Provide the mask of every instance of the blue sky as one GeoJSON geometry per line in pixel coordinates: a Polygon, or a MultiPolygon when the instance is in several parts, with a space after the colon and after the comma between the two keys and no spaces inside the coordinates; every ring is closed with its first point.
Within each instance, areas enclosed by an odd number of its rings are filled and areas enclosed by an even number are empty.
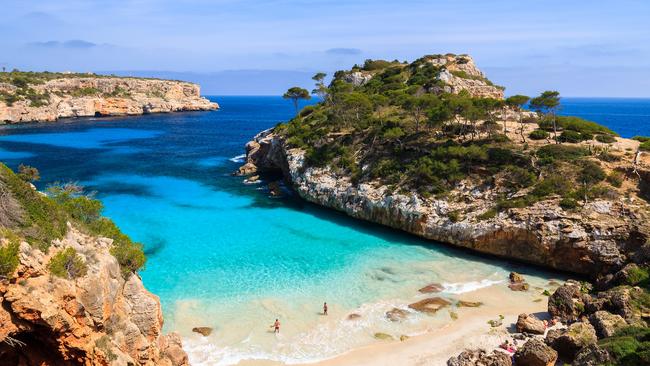
{"type": "Polygon", "coordinates": [[[490,79],[507,87],[507,92],[534,94],[545,89],[556,89],[566,96],[627,96],[650,97],[650,1],[548,0],[529,1],[519,0],[401,0],[335,0],[125,0],[3,0],[0,14],[0,66],[30,70],[114,71],[123,74],[173,76],[201,82],[207,94],[276,94],[295,83],[309,86],[312,72],[344,69],[367,58],[412,60],[424,54],[453,52],[471,54],[490,79]]]}

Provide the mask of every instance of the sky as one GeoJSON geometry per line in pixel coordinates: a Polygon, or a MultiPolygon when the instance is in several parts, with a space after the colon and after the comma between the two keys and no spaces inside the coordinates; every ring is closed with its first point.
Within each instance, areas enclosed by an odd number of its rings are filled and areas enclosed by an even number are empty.
{"type": "Polygon", "coordinates": [[[331,73],[371,58],[413,60],[427,54],[444,53],[469,53],[491,81],[506,86],[506,93],[535,95],[546,89],[556,89],[566,96],[650,97],[650,1],[644,0],[473,0],[164,0],[0,0],[0,66],[9,69],[116,73],[122,75],[169,77],[202,83],[204,95],[275,95],[294,85],[311,86],[310,76],[319,71],[331,73]]]}

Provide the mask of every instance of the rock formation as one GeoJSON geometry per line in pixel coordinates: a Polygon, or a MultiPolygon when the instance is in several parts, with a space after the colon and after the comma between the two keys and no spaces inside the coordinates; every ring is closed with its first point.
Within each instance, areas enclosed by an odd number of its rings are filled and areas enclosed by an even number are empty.
{"type": "MultiPolygon", "coordinates": [[[[132,115],[186,111],[215,110],[220,106],[200,96],[200,86],[186,82],[150,79],[92,76],[94,77],[64,77],[29,86],[32,94],[41,96],[45,99],[36,105],[28,99],[18,100],[9,103],[0,98],[0,123],[15,123],[40,121],[44,122],[54,121],[60,118],[77,117],[132,115]]],[[[11,84],[0,82],[0,92],[9,97],[18,95],[21,89],[11,84]]]]}
{"type": "MultiPolygon", "coordinates": [[[[424,198],[414,192],[393,192],[385,185],[370,183],[355,184],[349,176],[340,174],[327,167],[311,167],[306,164],[304,150],[287,146],[285,141],[271,130],[260,132],[247,146],[247,160],[237,173],[244,175],[268,172],[283,172],[286,179],[297,194],[308,201],[344,212],[353,217],[379,223],[429,239],[471,249],[476,251],[591,276],[614,271],[633,259],[635,253],[640,250],[648,237],[647,218],[647,204],[642,199],[613,201],[597,200],[591,202],[580,212],[565,211],[555,202],[543,201],[524,208],[515,208],[486,220],[479,216],[489,210],[498,199],[499,191],[487,187],[473,185],[470,181],[461,183],[453,192],[454,200],[432,197],[424,198]],[[467,214],[459,221],[450,220],[449,213],[459,210],[467,214]]],[[[625,171],[632,169],[630,161],[622,160],[616,163],[616,170],[625,171]]],[[[650,169],[648,164],[642,169],[650,169]]]]}
{"type": "Polygon", "coordinates": [[[179,336],[175,334],[162,335],[163,317],[158,297],[147,291],[136,274],[124,280],[117,261],[109,252],[112,239],[90,237],[70,227],[64,239],[55,241],[48,252],[44,253],[23,241],[20,245],[20,264],[12,277],[0,281],[0,364],[21,365],[170,365],[179,366],[188,364],[187,356],[183,350],[179,336]],[[88,264],[87,274],[74,281],[53,276],[47,269],[49,259],[64,248],[74,248],[88,264]]]}

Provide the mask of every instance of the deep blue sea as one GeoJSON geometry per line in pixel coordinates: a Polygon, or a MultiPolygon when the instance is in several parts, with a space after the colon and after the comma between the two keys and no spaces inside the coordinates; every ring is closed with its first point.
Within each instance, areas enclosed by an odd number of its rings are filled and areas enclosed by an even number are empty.
{"type": "MultiPolygon", "coordinates": [[[[292,104],[278,97],[213,97],[222,106],[220,111],[149,115],[136,117],[73,119],[52,123],[0,126],[0,160],[15,168],[20,162],[38,167],[43,180],[36,185],[41,189],[54,182],[77,181],[95,193],[105,206],[104,214],[112,218],[128,234],[145,245],[148,262],[141,274],[147,288],[161,297],[167,330],[180,332],[194,364],[233,364],[243,359],[266,359],[290,362],[305,362],[331,357],[375,341],[373,333],[418,334],[450,322],[447,312],[433,317],[414,314],[410,321],[399,323],[387,322],[383,314],[394,307],[404,308],[420,296],[416,290],[432,282],[444,283],[446,296],[457,297],[479,288],[494,287],[498,295],[491,304],[490,298],[480,298],[488,307],[511,303],[531,302],[540,293],[513,293],[502,285],[510,269],[526,273],[532,283],[543,288],[552,274],[539,272],[511,263],[470,254],[375,225],[361,222],[291,197],[270,198],[264,185],[246,185],[242,178],[230,175],[242,162],[245,143],[258,132],[290,118],[294,112],[292,104]],[[214,334],[204,339],[190,331],[195,326],[214,326],[214,334]],[[278,317],[284,325],[280,336],[271,335],[268,327],[278,317]],[[329,317],[318,315],[325,300],[330,305],[329,317]],[[358,321],[346,320],[350,312],[362,315],[358,321]]],[[[563,111],[602,123],[625,136],[650,135],[650,100],[622,99],[565,99],[563,111]]]]}

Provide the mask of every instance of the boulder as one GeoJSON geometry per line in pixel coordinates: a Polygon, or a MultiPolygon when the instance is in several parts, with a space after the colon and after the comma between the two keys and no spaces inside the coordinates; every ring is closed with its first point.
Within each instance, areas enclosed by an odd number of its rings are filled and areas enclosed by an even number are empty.
{"type": "Polygon", "coordinates": [[[405,310],[397,308],[393,308],[385,313],[386,318],[393,322],[397,322],[402,321],[408,316],[409,312],[405,310]]]}
{"type": "Polygon", "coordinates": [[[441,292],[444,288],[441,284],[437,283],[432,283],[420,289],[419,288],[419,292],[424,293],[436,293],[441,292]]]}
{"type": "Polygon", "coordinates": [[[568,322],[575,321],[578,319],[585,309],[585,304],[590,297],[581,291],[581,286],[578,282],[572,281],[566,281],[568,282],[561,286],[549,297],[548,304],[548,312],[554,317],[558,317],[563,322],[568,322]]]}
{"type": "Polygon", "coordinates": [[[616,331],[628,325],[624,318],[619,315],[613,314],[606,311],[597,311],[589,317],[589,321],[594,327],[599,338],[603,338],[610,337],[614,335],[616,331]]]}
{"type": "Polygon", "coordinates": [[[512,366],[512,358],[506,353],[499,351],[493,351],[490,355],[484,350],[464,350],[462,353],[455,357],[451,357],[447,362],[447,366],[512,366]]]}
{"type": "Polygon", "coordinates": [[[212,332],[213,329],[210,327],[194,327],[192,330],[193,332],[198,333],[205,337],[209,336],[212,332]]]}
{"type": "Polygon", "coordinates": [[[570,362],[575,358],[577,353],[584,347],[596,343],[597,339],[596,332],[594,328],[591,324],[582,322],[577,322],[570,325],[567,329],[549,330],[546,340],[547,343],[556,350],[562,358],[570,362]]]}
{"type": "Polygon", "coordinates": [[[576,354],[576,356],[571,366],[599,366],[607,364],[610,360],[609,353],[605,350],[601,348],[596,344],[591,344],[584,347],[576,354]]]}
{"type": "Polygon", "coordinates": [[[524,332],[534,334],[544,334],[546,330],[546,326],[543,321],[539,319],[535,316],[531,314],[529,315],[524,313],[519,315],[516,325],[517,332],[524,332]]]}
{"type": "Polygon", "coordinates": [[[516,272],[511,272],[509,275],[509,279],[511,283],[518,283],[525,282],[525,281],[524,277],[520,274],[516,272]]]}
{"type": "Polygon", "coordinates": [[[428,298],[408,305],[408,307],[417,311],[428,313],[435,313],[439,310],[451,304],[449,301],[440,297],[435,297],[433,298],[428,298]]]}
{"type": "Polygon", "coordinates": [[[554,366],[559,354],[553,349],[547,345],[541,340],[537,338],[533,338],[528,341],[515,353],[514,357],[516,365],[535,366],[554,366]]]}

